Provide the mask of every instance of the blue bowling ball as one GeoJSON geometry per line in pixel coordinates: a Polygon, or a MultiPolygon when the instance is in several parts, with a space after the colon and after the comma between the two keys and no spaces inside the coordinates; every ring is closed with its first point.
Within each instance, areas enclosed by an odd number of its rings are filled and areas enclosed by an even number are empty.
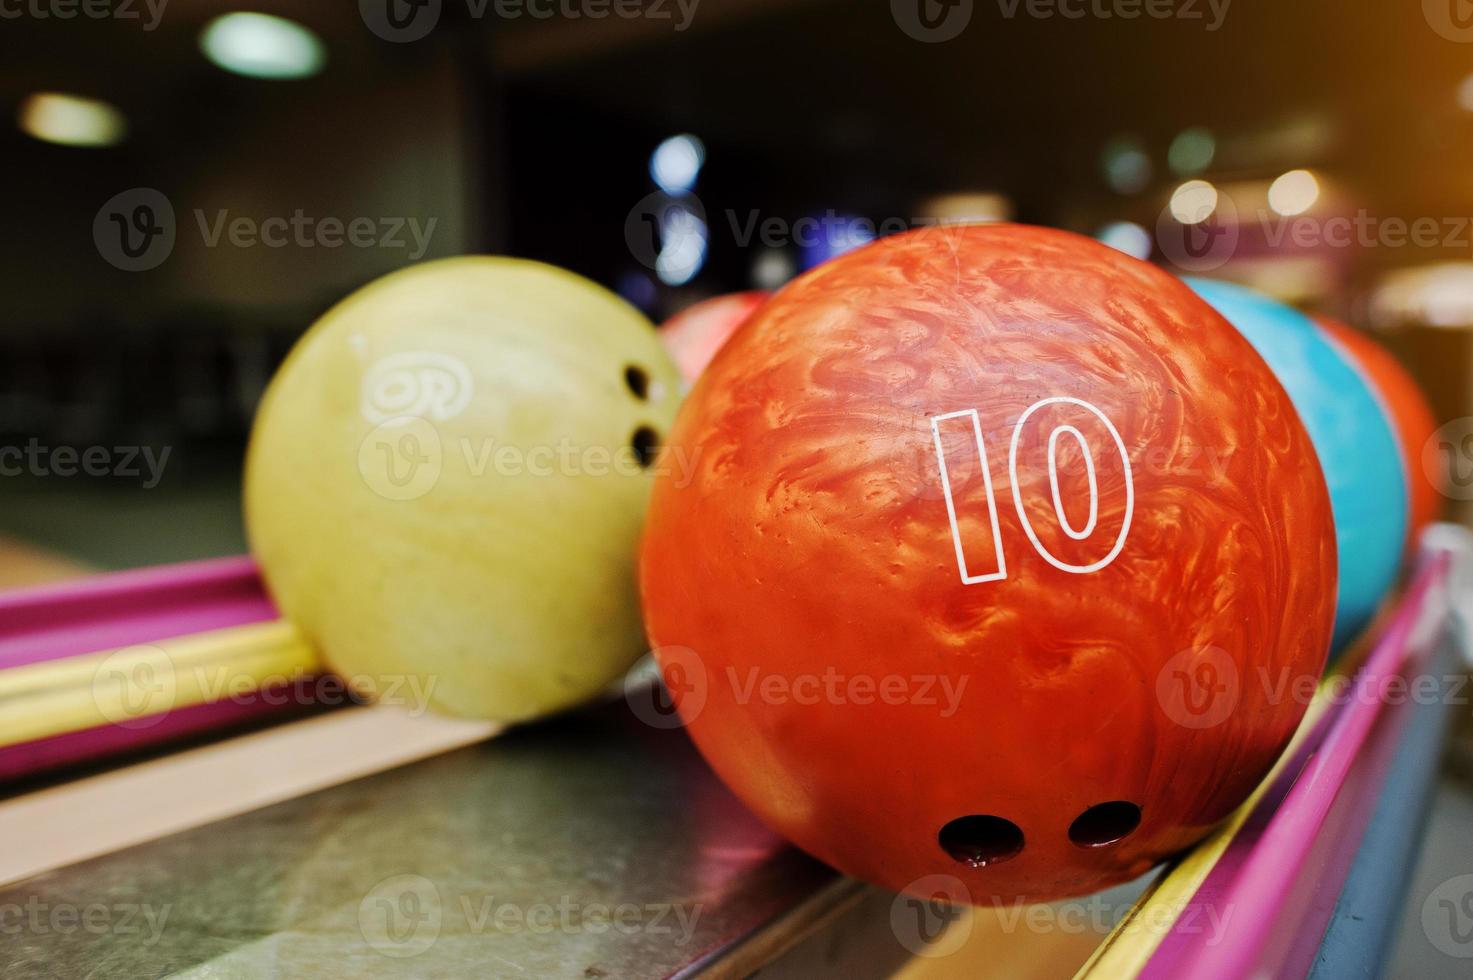
{"type": "Polygon", "coordinates": [[[1215,280],[1187,279],[1188,283],[1250,341],[1276,374],[1299,413],[1319,457],[1331,498],[1338,548],[1339,590],[1331,653],[1338,652],[1367,625],[1396,581],[1406,530],[1408,492],[1396,436],[1391,423],[1365,378],[1304,314],[1249,289],[1215,280]]]}

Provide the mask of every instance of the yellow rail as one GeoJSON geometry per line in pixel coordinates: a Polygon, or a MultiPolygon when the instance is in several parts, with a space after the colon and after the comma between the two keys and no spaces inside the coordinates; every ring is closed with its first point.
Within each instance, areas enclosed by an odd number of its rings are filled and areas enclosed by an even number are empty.
{"type": "Polygon", "coordinates": [[[96,653],[63,658],[0,671],[0,747],[107,725],[146,728],[171,711],[238,697],[324,669],[318,655],[295,628],[281,620],[232,627],[96,653]]]}

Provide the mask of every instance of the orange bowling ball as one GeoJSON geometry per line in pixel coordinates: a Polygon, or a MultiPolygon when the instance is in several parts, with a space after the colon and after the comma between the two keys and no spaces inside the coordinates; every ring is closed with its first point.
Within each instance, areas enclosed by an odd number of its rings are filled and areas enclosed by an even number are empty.
{"type": "Polygon", "coordinates": [[[703,372],[711,360],[732,335],[771,294],[763,291],[747,291],[716,296],[693,304],[666,320],[660,330],[661,339],[687,381],[693,383],[703,372]]]}
{"type": "Polygon", "coordinates": [[[1392,354],[1364,333],[1327,317],[1320,316],[1313,319],[1345,352],[1350,363],[1365,375],[1372,389],[1380,398],[1390,417],[1401,448],[1409,493],[1408,550],[1414,548],[1420,530],[1439,516],[1442,503],[1442,489],[1426,477],[1422,463],[1423,449],[1433,436],[1437,427],[1432,409],[1418,384],[1392,354]]]}
{"type": "Polygon", "coordinates": [[[1287,743],[1306,707],[1281,682],[1319,676],[1329,647],[1336,591],[1335,536],[1328,495],[1310,440],[1283,388],[1247,341],[1188,287],[1159,269],[1074,233],[1020,226],[942,226],[885,238],[814,269],[770,299],[712,363],[676,421],[667,449],[691,467],[657,476],[639,567],[647,627],[675,706],[712,767],[759,816],[805,850],[851,875],[927,898],[938,891],[978,904],[1075,896],[1130,879],[1200,839],[1251,793],[1287,743]]]}

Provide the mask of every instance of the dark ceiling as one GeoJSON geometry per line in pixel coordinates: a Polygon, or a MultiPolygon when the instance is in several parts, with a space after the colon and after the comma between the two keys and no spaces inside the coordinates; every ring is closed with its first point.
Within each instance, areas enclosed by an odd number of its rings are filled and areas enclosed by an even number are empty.
{"type": "MultiPolygon", "coordinates": [[[[121,106],[133,126],[129,145],[105,157],[44,146],[0,125],[0,168],[24,191],[27,174],[47,173],[49,213],[61,214],[56,187],[82,187],[103,168],[167,187],[164,171],[211,169],[232,128],[269,145],[278,119],[310,92],[313,105],[340,105],[371,89],[381,92],[431,62],[459,65],[485,153],[466,165],[488,204],[471,247],[516,248],[604,276],[628,258],[621,227],[631,204],[650,188],[643,160],[659,137],[688,129],[713,148],[701,191],[706,204],[737,213],[799,215],[830,206],[904,218],[927,195],[952,190],[996,190],[1012,197],[1019,219],[1092,231],[1109,219],[1156,220],[1175,180],[1162,162],[1171,137],[1187,126],[1208,126],[1219,139],[1213,180],[1265,180],[1293,167],[1314,167],[1331,177],[1350,203],[1386,214],[1473,215],[1473,114],[1457,108],[1457,86],[1473,69],[1473,45],[1439,37],[1420,3],[1259,0],[1209,0],[971,0],[971,21],[954,41],[922,44],[899,27],[893,5],[932,0],[697,0],[684,30],[676,0],[649,0],[669,16],[495,18],[495,4],[554,4],[581,10],[608,0],[443,0],[437,31],[420,43],[388,44],[366,28],[356,1],[274,0],[250,7],[299,19],[326,39],[329,70],[305,82],[273,83],[227,75],[200,57],[197,37],[209,18],[238,7],[230,0],[170,0],[155,31],[136,21],[22,17],[0,21],[0,102],[11,115],[27,92],[56,88],[106,98],[121,106]],[[1119,135],[1139,138],[1156,164],[1154,181],[1134,199],[1113,193],[1102,178],[1101,149],[1119,135]],[[1151,5],[1171,18],[1065,17],[1061,10],[1128,11],[1151,5]],[[578,191],[577,202],[555,202],[564,188],[578,191]]],[[[741,284],[746,256],[712,253],[724,284],[741,284]]],[[[83,219],[96,209],[91,198],[76,206],[83,219]]],[[[1404,262],[1408,255],[1383,249],[1383,260],[1404,262]]],[[[146,17],[148,0],[129,0],[146,17]]]]}
{"type": "MultiPolygon", "coordinates": [[[[1026,199],[1101,190],[1099,150],[1115,134],[1136,134],[1160,156],[1174,133],[1191,124],[1213,127],[1223,144],[1241,147],[1228,168],[1241,176],[1270,176],[1292,166],[1327,165],[1392,200],[1436,198],[1440,205],[1473,199],[1473,177],[1465,169],[1473,118],[1456,110],[1456,84],[1473,69],[1473,45],[1449,42],[1433,32],[1417,3],[1347,3],[1330,0],[1233,0],[1216,32],[1202,21],[1090,19],[1003,17],[1009,0],[978,1],[969,27],[954,41],[930,45],[913,41],[898,29],[886,3],[836,2],[799,3],[677,35],[653,35],[594,56],[519,67],[541,86],[644,122],[654,121],[780,154],[825,154],[863,172],[912,175],[927,184],[995,185],[1026,199]],[[1321,159],[1303,159],[1271,135],[1308,120],[1331,137],[1313,150],[1321,159]]],[[[1178,6],[1211,16],[1205,0],[1183,0],[1178,6]]]]}
{"type": "MultiPolygon", "coordinates": [[[[769,155],[818,155],[853,175],[938,186],[996,185],[1026,200],[1100,191],[1098,150],[1113,134],[1136,133],[1155,151],[1188,124],[1211,125],[1225,143],[1310,118],[1334,136],[1319,160],[1275,159],[1271,149],[1230,162],[1243,173],[1306,164],[1328,165],[1384,195],[1462,201],[1473,197],[1473,177],[1464,172],[1473,119],[1456,112],[1455,86],[1473,67],[1473,45],[1446,41],[1431,28],[1419,3],[1347,3],[1330,0],[1231,0],[1215,32],[1208,0],[1165,0],[1183,15],[1165,19],[1029,17],[1025,0],[975,0],[970,23],[956,40],[922,44],[903,33],[883,0],[698,0],[687,30],[676,31],[673,20],[501,19],[469,14],[471,0],[445,0],[438,37],[417,45],[387,45],[364,29],[356,4],[297,1],[249,5],[299,18],[327,38],[334,71],[385,71],[448,42],[518,84],[656,129],[690,128],[713,140],[740,144],[769,155]]],[[[171,127],[200,100],[180,96],[218,89],[227,100],[233,81],[205,66],[194,45],[200,24],[235,5],[227,0],[171,0],[156,31],[144,31],[138,22],[20,18],[0,23],[0,91],[8,108],[37,87],[92,92],[121,103],[142,133],[154,122],[171,127]]],[[[1123,10],[1139,0],[1062,0],[1073,11],[1086,3],[1123,10]]]]}

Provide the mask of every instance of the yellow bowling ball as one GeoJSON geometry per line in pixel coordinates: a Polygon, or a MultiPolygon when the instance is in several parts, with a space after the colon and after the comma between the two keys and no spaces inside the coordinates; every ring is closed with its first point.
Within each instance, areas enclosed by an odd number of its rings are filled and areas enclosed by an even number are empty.
{"type": "Polygon", "coordinates": [[[680,377],[648,320],[614,294],[575,274],[537,262],[497,257],[464,257],[428,263],[391,274],[359,290],[330,310],[301,338],[268,388],[255,421],[246,462],[245,510],[249,541],[276,603],[334,669],[362,691],[463,716],[516,722],[588,699],[619,676],[645,649],[635,579],[636,548],[659,446],[675,415],[680,377]]]}

